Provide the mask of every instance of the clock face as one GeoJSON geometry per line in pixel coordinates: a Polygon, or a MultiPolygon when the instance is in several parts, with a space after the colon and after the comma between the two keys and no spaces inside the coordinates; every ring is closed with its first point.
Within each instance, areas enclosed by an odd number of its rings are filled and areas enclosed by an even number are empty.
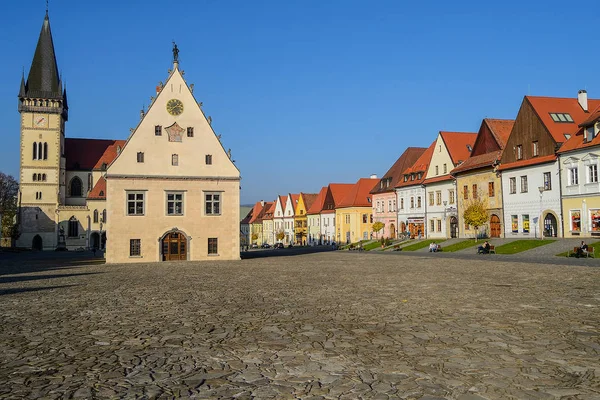
{"type": "Polygon", "coordinates": [[[179,115],[183,112],[184,106],[183,108],[183,104],[180,100],[176,99],[172,99],[168,101],[166,106],[167,110],[170,114],[175,116],[179,115]]]}
{"type": "Polygon", "coordinates": [[[37,127],[46,127],[47,123],[47,118],[44,116],[38,115],[34,115],[34,120],[33,118],[34,126],[37,127]]]}

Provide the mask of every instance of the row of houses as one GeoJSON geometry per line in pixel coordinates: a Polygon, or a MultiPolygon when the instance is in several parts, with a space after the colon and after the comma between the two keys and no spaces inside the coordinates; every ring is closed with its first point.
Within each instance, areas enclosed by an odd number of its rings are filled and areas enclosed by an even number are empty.
{"type": "Polygon", "coordinates": [[[525,96],[514,120],[484,118],[477,132],[452,132],[440,131],[428,147],[411,147],[406,149],[382,178],[362,178],[354,184],[329,184],[315,194],[304,193],[281,195],[271,202],[258,202],[242,222],[242,242],[250,244],[276,243],[308,244],[338,242],[352,242],[373,237],[372,222],[381,222],[385,227],[376,235],[394,238],[407,231],[412,237],[443,238],[475,236],[535,238],[548,237],[581,237],[600,236],[600,188],[598,178],[598,158],[600,154],[600,100],[588,99],[586,91],[582,89],[575,98],[525,96]],[[476,229],[465,223],[463,213],[466,207],[476,201],[482,203],[488,214],[488,223],[476,229]]]}

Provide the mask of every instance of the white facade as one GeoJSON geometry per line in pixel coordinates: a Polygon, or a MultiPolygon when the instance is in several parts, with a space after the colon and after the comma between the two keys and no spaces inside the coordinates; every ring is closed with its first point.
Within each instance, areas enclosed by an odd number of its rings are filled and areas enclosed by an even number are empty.
{"type": "Polygon", "coordinates": [[[453,216],[457,217],[457,204],[455,180],[449,178],[449,180],[427,184],[425,189],[427,193],[426,218],[426,226],[425,228],[428,238],[451,238],[449,219],[453,216]]]}
{"type": "Polygon", "coordinates": [[[331,244],[335,239],[336,230],[335,225],[335,212],[333,213],[321,213],[320,216],[321,233],[323,236],[323,240],[324,244],[331,244]]]}
{"type": "Polygon", "coordinates": [[[283,220],[285,237],[284,242],[287,244],[295,244],[294,216],[295,204],[293,204],[292,196],[288,195],[285,207],[283,220]]]}
{"type": "Polygon", "coordinates": [[[318,214],[307,214],[308,236],[308,245],[318,245],[321,241],[321,236],[320,215],[318,214]]]}
{"type": "Polygon", "coordinates": [[[538,222],[540,215],[543,215],[544,227],[547,231],[546,235],[558,237],[563,237],[562,226],[559,169],[558,161],[503,171],[501,178],[502,184],[505,236],[507,238],[540,238],[540,228],[538,222]],[[539,186],[545,189],[540,195],[539,186]]]}
{"type": "MultiPolygon", "coordinates": [[[[425,187],[419,184],[413,186],[403,187],[396,189],[397,196],[398,216],[398,223],[400,227],[413,224],[414,225],[424,225],[425,219],[425,206],[426,202],[425,195],[426,194],[425,187]]],[[[420,229],[423,237],[424,237],[425,233],[423,229],[420,229]]]]}
{"type": "Polygon", "coordinates": [[[278,196],[276,201],[276,205],[274,214],[273,219],[273,228],[274,232],[275,242],[283,242],[283,240],[277,239],[277,234],[284,231],[284,211],[285,203],[281,202],[286,200],[280,196],[278,196]]]}

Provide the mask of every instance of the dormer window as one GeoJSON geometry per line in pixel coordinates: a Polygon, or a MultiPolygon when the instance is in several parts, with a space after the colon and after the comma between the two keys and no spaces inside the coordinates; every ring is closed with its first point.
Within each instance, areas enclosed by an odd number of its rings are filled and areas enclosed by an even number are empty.
{"type": "Polygon", "coordinates": [[[574,121],[569,113],[550,113],[550,115],[553,121],[559,123],[573,123],[574,121]]]}
{"type": "Polygon", "coordinates": [[[584,135],[584,142],[590,142],[593,140],[594,136],[594,127],[592,126],[585,128],[584,135]]]}
{"type": "Polygon", "coordinates": [[[566,133],[564,134],[563,134],[566,140],[569,140],[571,137],[571,135],[566,133]]]}
{"type": "Polygon", "coordinates": [[[472,150],[472,149],[471,145],[467,144],[466,146],[468,151],[471,152],[472,150]]]}
{"type": "Polygon", "coordinates": [[[422,178],[422,174],[420,171],[418,174],[418,179],[421,179],[422,178]]]}
{"type": "Polygon", "coordinates": [[[405,175],[404,178],[404,182],[407,182],[408,180],[408,175],[405,175]]]}

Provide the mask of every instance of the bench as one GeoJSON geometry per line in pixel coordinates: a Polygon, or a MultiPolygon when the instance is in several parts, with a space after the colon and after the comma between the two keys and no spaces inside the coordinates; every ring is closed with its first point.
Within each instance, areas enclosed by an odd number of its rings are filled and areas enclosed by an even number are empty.
{"type": "MultiPolygon", "coordinates": [[[[593,246],[588,246],[587,252],[586,252],[582,254],[586,256],[586,258],[591,256],[591,257],[595,258],[595,250],[593,246]]],[[[567,257],[569,257],[577,255],[579,248],[577,245],[576,247],[574,247],[572,253],[570,250],[567,254],[567,257]]]]}
{"type": "Polygon", "coordinates": [[[495,247],[494,245],[490,245],[489,252],[489,254],[493,253],[496,254],[495,247]]]}

